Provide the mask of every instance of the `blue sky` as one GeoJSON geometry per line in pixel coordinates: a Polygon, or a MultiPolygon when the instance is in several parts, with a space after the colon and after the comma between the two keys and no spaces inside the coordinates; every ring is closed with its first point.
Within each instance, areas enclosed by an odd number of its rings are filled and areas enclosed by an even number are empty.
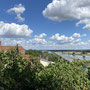
{"type": "Polygon", "coordinates": [[[23,46],[24,48],[29,49],[90,49],[90,26],[90,22],[89,24],[90,18],[90,1],[86,0],[82,0],[82,2],[80,5],[81,0],[75,0],[77,1],[71,0],[1,0],[0,7],[0,40],[1,40],[3,45],[14,45],[18,44],[23,46]]]}

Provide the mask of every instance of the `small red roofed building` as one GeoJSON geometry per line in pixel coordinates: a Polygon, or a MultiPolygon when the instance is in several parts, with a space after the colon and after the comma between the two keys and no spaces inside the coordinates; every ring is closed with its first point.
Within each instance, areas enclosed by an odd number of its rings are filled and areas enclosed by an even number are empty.
{"type": "MultiPolygon", "coordinates": [[[[7,50],[14,49],[16,50],[17,46],[2,46],[1,44],[1,40],[0,42],[0,49],[1,51],[5,51],[6,53],[7,50]]],[[[25,54],[25,50],[22,46],[18,46],[19,53],[21,54],[25,54]]]]}
{"type": "MultiPolygon", "coordinates": [[[[7,50],[14,49],[16,50],[17,48],[17,46],[2,46],[1,44],[1,40],[0,42],[0,51],[2,51],[6,52],[7,50]]],[[[20,55],[24,58],[29,59],[29,55],[27,55],[25,54],[25,50],[22,46],[18,46],[18,50],[20,55]]]]}

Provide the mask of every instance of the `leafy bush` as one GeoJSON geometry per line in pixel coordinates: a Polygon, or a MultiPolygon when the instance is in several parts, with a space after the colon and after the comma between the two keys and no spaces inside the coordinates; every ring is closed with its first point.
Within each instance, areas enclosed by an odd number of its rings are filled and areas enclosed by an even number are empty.
{"type": "Polygon", "coordinates": [[[42,52],[40,51],[29,49],[31,50],[26,50],[26,54],[28,54],[32,56],[36,57],[40,56],[42,52]]]}
{"type": "Polygon", "coordinates": [[[22,58],[15,50],[10,50],[5,53],[3,52],[0,52],[0,90],[21,90],[25,88],[29,89],[36,88],[35,85],[35,74],[42,70],[43,68],[43,67],[38,60],[34,60],[33,64],[31,64],[31,61],[26,62],[28,61],[27,60],[22,58]]]}
{"type": "Polygon", "coordinates": [[[85,88],[85,89],[89,89],[90,87],[90,82],[86,76],[86,74],[82,68],[80,67],[76,67],[73,65],[66,62],[61,61],[59,60],[56,64],[48,67],[39,73],[38,72],[37,79],[39,85],[38,86],[39,90],[81,90],[85,88]]]}
{"type": "Polygon", "coordinates": [[[55,54],[47,54],[49,58],[49,60],[55,61],[55,63],[54,65],[50,65],[46,67],[43,67],[40,63],[35,57],[39,56],[41,53],[41,51],[38,55],[38,50],[36,53],[36,51],[32,53],[31,50],[29,54],[31,53],[32,59],[30,57],[30,60],[23,59],[15,50],[10,50],[6,52],[0,52],[0,90],[33,90],[90,90],[90,69],[87,74],[84,70],[80,65],[84,65],[85,61],[83,64],[83,62],[78,64],[79,63],[70,63],[66,60],[62,58],[55,54]],[[33,63],[32,61],[33,58],[33,63]]]}

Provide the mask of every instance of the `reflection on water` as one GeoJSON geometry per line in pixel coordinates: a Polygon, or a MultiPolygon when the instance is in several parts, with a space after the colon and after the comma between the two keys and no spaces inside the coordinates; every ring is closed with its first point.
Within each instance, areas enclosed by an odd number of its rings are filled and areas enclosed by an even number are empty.
{"type": "Polygon", "coordinates": [[[80,59],[83,60],[81,59],[90,60],[90,56],[86,56],[76,55],[72,56],[74,55],[65,54],[61,54],[57,53],[60,57],[61,56],[66,59],[70,62],[71,62],[71,59],[67,58],[69,57],[77,59],[80,59]]]}

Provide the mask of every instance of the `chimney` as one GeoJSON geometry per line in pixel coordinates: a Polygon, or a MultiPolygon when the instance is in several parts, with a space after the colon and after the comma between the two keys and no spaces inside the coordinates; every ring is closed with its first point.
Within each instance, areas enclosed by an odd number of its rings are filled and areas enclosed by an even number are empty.
{"type": "Polygon", "coordinates": [[[1,45],[1,40],[0,42],[0,47],[1,45]]]}

